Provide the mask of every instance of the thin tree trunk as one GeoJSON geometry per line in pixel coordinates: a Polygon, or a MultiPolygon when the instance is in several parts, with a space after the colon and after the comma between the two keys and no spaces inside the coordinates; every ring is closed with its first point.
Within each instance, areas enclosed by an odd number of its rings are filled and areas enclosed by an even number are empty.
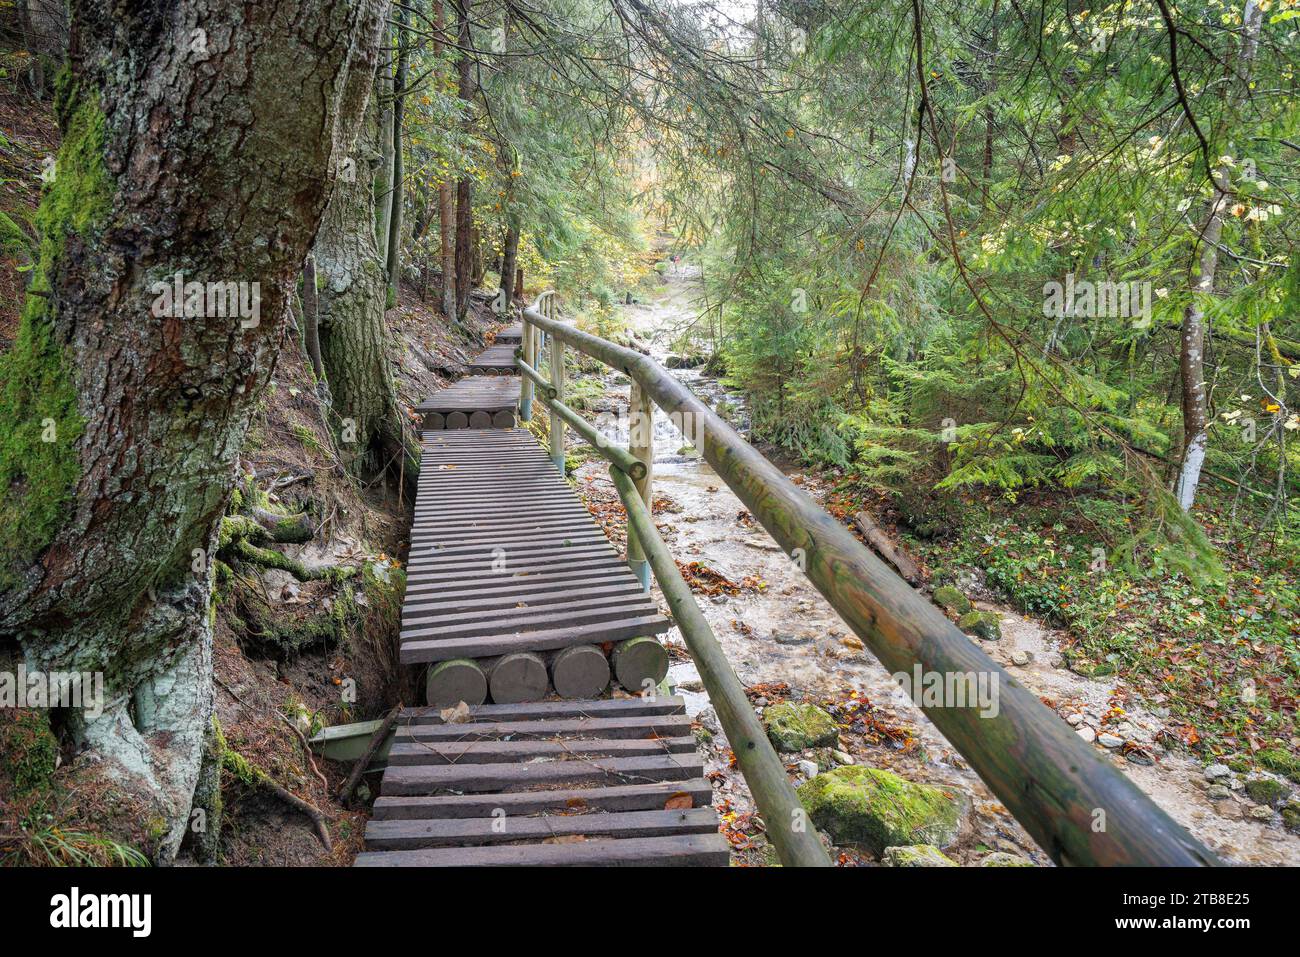
{"type": "Polygon", "coordinates": [[[314,257],[309,254],[304,261],[302,276],[303,335],[305,350],[310,361],[317,383],[324,381],[324,371],[321,358],[319,338],[319,300],[317,288],[316,269],[314,257]]]}
{"type": "MultiPolygon", "coordinates": [[[[451,184],[444,178],[438,183],[438,203],[441,271],[442,275],[442,309],[445,317],[451,319],[457,316],[457,290],[455,244],[456,221],[454,196],[451,184]]],[[[435,33],[434,54],[440,57],[446,46],[441,40],[445,22],[443,0],[434,0],[435,33]]]]}
{"type": "Polygon", "coordinates": [[[402,138],[406,84],[408,80],[409,38],[408,24],[410,16],[404,6],[397,8],[397,64],[393,79],[392,164],[392,185],[386,256],[386,270],[388,285],[392,295],[392,301],[396,302],[400,294],[400,281],[404,188],[404,165],[402,138]]]}
{"type": "Polygon", "coordinates": [[[376,0],[302,0],[295,4],[218,4],[173,0],[162,17],[153,4],[104,4],[73,0],[69,76],[60,95],[60,170],[38,213],[43,241],[14,346],[0,361],[0,527],[0,633],[17,636],[30,666],[104,675],[102,710],[69,709],[70,729],[83,752],[76,760],[163,823],[155,857],[170,859],[185,833],[212,711],[211,556],[249,421],[269,382],[288,321],[295,280],[371,84],[385,4],[376,0]],[[209,39],[204,58],[175,55],[176,41],[199,23],[209,39]],[[177,278],[216,295],[171,301],[177,278]]]}
{"type": "MultiPolygon", "coordinates": [[[[1210,173],[1214,189],[1198,239],[1201,247],[1189,272],[1189,302],[1184,312],[1180,349],[1181,404],[1183,416],[1183,450],[1175,492],[1178,503],[1185,512],[1191,509],[1197,493],[1208,445],[1208,403],[1204,363],[1206,325],[1203,304],[1205,298],[1213,294],[1218,260],[1218,247],[1231,188],[1225,173],[1213,168],[1210,173]]],[[[1235,106],[1244,85],[1248,84],[1257,45],[1262,12],[1253,0],[1248,0],[1243,14],[1242,41],[1238,57],[1237,84],[1229,92],[1229,111],[1235,106]]]]}
{"type": "MultiPolygon", "coordinates": [[[[467,174],[458,179],[456,194],[457,203],[456,214],[455,261],[456,289],[455,316],[458,321],[463,321],[468,313],[469,294],[473,284],[473,260],[472,235],[473,231],[472,182],[467,174]]],[[[461,0],[457,7],[458,29],[458,43],[462,49],[458,65],[458,92],[468,111],[474,94],[472,71],[472,61],[467,51],[471,46],[469,19],[469,0],[461,0]]],[[[466,124],[471,123],[467,116],[466,124]]]]}
{"type": "Polygon", "coordinates": [[[377,250],[381,262],[387,263],[394,176],[393,134],[394,120],[393,97],[393,43],[391,26],[385,26],[383,60],[379,68],[377,91],[380,101],[379,128],[380,160],[373,184],[373,201],[377,210],[375,228],[377,250]]]}

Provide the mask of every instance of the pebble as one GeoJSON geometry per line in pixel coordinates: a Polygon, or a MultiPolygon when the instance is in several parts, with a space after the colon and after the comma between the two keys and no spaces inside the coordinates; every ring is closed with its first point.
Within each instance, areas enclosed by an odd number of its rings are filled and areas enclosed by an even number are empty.
{"type": "Polygon", "coordinates": [[[1264,805],[1258,805],[1253,807],[1248,811],[1248,815],[1252,818],[1258,820],[1269,820],[1273,815],[1272,808],[1264,805]]]}
{"type": "Polygon", "coordinates": [[[1206,792],[1208,798],[1212,801],[1218,801],[1228,799],[1232,797],[1232,791],[1225,786],[1216,784],[1209,787],[1206,792]]]}
{"type": "Polygon", "coordinates": [[[1107,748],[1120,748],[1124,743],[1124,739],[1116,735],[1109,733],[1101,733],[1097,739],[1098,743],[1107,748]]]}
{"type": "Polygon", "coordinates": [[[1025,651],[1018,650],[1013,652],[1011,658],[1012,663],[1017,666],[1025,666],[1030,662],[1031,658],[1030,654],[1025,651]]]}
{"type": "Polygon", "coordinates": [[[800,772],[804,778],[810,780],[818,774],[818,767],[815,762],[807,759],[800,759],[797,764],[800,772]]]}
{"type": "Polygon", "coordinates": [[[1204,776],[1207,780],[1214,781],[1231,776],[1231,770],[1226,764],[1217,763],[1209,765],[1204,771],[1204,776]]]}
{"type": "Polygon", "coordinates": [[[833,750],[831,753],[832,758],[841,765],[850,765],[854,764],[854,758],[846,752],[839,750],[833,750]]]}
{"type": "Polygon", "coordinates": [[[807,644],[813,640],[813,636],[806,633],[801,634],[783,633],[773,633],[773,639],[777,644],[786,645],[794,645],[807,644]]]}
{"type": "Polygon", "coordinates": [[[1091,727],[1085,726],[1079,726],[1076,733],[1086,742],[1091,743],[1096,739],[1096,733],[1091,727]]]}
{"type": "Polygon", "coordinates": [[[1076,713],[1074,713],[1067,716],[1066,720],[1069,725],[1076,727],[1081,724],[1083,720],[1083,715],[1076,713]]]}

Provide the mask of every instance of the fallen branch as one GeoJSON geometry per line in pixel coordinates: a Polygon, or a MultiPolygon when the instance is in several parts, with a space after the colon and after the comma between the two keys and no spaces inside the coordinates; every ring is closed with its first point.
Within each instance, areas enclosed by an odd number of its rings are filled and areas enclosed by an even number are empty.
{"type": "Polygon", "coordinates": [[[402,709],[401,702],[392,709],[370,740],[365,751],[353,767],[348,777],[341,788],[338,797],[340,802],[346,804],[350,799],[352,794],[369,764],[387,736],[392,729],[402,709]]]}
{"type": "Polygon", "coordinates": [[[867,511],[859,511],[854,517],[854,524],[864,537],[869,545],[882,557],[894,566],[904,580],[914,587],[922,583],[923,577],[919,565],[879,527],[872,516],[867,511]]]}

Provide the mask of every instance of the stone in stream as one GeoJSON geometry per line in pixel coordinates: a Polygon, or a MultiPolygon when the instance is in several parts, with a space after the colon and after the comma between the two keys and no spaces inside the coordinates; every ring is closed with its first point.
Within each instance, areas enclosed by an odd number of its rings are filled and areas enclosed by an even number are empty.
{"type": "Polygon", "coordinates": [[[933,596],[935,602],[952,613],[960,616],[966,614],[972,610],[971,602],[961,591],[950,585],[944,585],[934,589],[933,596]]]}
{"type": "Polygon", "coordinates": [[[1034,867],[1033,862],[1019,855],[1006,852],[991,852],[979,862],[979,867],[1034,867]]]}
{"type": "Polygon", "coordinates": [[[1249,798],[1258,804],[1276,807],[1284,803],[1290,795],[1290,788],[1280,780],[1268,775],[1253,775],[1245,780],[1245,791],[1249,798]]]}
{"type": "Polygon", "coordinates": [[[762,718],[762,723],[774,747],[781,752],[792,752],[820,746],[837,744],[838,738],[838,727],[830,714],[815,705],[785,702],[765,708],[762,718]]]}
{"type": "Polygon", "coordinates": [[[889,867],[957,867],[958,865],[933,845],[924,844],[920,845],[888,847],[881,858],[881,865],[889,867]]]}
{"type": "Polygon", "coordinates": [[[817,776],[798,788],[799,797],[816,827],[828,833],[835,844],[860,844],[880,856],[887,848],[923,844],[943,847],[952,844],[959,836],[970,805],[969,797],[959,791],[909,782],[888,771],[857,765],[840,767],[817,776]]]}
{"type": "Polygon", "coordinates": [[[1001,639],[1000,619],[996,613],[984,611],[972,610],[961,616],[958,621],[958,627],[976,637],[984,640],[995,641],[1001,639]]]}

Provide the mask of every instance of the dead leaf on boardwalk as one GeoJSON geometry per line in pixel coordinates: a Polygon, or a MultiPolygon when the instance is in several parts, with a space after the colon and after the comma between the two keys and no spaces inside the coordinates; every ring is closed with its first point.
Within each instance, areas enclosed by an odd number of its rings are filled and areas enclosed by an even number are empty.
{"type": "Polygon", "coordinates": [[[574,835],[560,835],[544,839],[541,843],[548,844],[567,844],[585,842],[587,839],[585,835],[576,834],[574,835]]]}
{"type": "Polygon", "coordinates": [[[688,809],[693,808],[693,798],[688,792],[676,792],[665,802],[664,810],[671,810],[688,809]]]}
{"type": "Polygon", "coordinates": [[[573,809],[587,808],[587,803],[583,798],[576,798],[571,798],[566,801],[566,807],[573,809]]]}
{"type": "Polygon", "coordinates": [[[453,707],[441,710],[439,714],[444,723],[449,724],[469,723],[471,717],[469,707],[463,700],[453,707]]]}

